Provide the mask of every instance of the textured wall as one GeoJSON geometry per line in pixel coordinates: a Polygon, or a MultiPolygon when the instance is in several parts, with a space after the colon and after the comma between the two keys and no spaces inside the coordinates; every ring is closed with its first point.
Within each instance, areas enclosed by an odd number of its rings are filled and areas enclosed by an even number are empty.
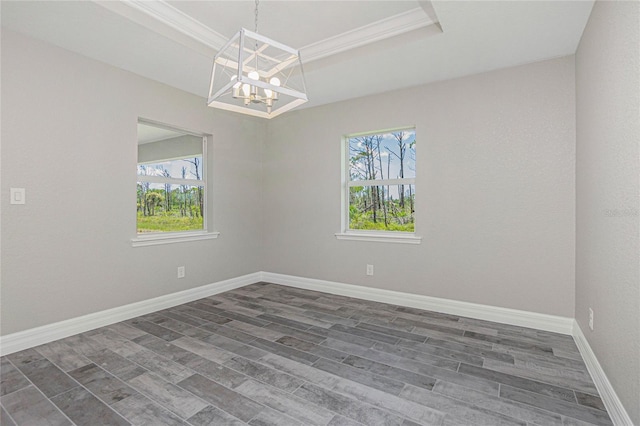
{"type": "Polygon", "coordinates": [[[595,5],[576,54],[576,113],[577,117],[576,214],[576,307],[575,316],[605,372],[635,424],[640,425],[640,221],[638,214],[640,187],[640,2],[599,1],[595,5]],[[588,307],[594,310],[594,331],[588,329],[588,307]]]}
{"type": "Polygon", "coordinates": [[[574,58],[568,57],[294,112],[270,121],[264,161],[265,237],[264,267],[267,271],[301,276],[570,317],[574,313],[575,103],[574,58]],[[416,232],[424,238],[419,246],[337,240],[333,234],[340,231],[340,145],[343,134],[415,125],[417,128],[417,171],[416,232]],[[366,263],[375,265],[375,276],[365,277],[366,263]]]}
{"type": "Polygon", "coordinates": [[[205,106],[202,99],[52,46],[9,32],[2,32],[2,272],[2,335],[254,272],[260,270],[261,230],[259,187],[263,122],[217,111],[205,106]],[[130,239],[135,236],[137,122],[138,116],[213,135],[211,178],[214,228],[222,233],[218,239],[160,246],[131,248],[130,239]],[[8,205],[10,187],[26,187],[27,205],[8,205]],[[180,265],[186,265],[186,278],[177,280],[176,269],[180,265]]]}

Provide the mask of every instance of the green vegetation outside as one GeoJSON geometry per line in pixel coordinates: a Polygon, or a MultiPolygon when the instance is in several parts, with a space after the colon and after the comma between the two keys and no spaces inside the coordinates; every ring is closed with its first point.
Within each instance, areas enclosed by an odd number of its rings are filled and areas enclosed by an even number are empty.
{"type": "Polygon", "coordinates": [[[351,182],[349,186],[349,229],[358,230],[371,230],[405,232],[414,233],[415,185],[411,182],[403,182],[404,178],[413,180],[415,176],[415,129],[352,137],[348,139],[349,159],[349,178],[351,182]],[[371,185],[371,181],[377,181],[383,184],[385,180],[396,180],[400,181],[393,184],[371,185]],[[356,182],[362,182],[364,185],[352,185],[356,182]]]}
{"type": "Polygon", "coordinates": [[[137,215],[137,233],[156,232],[171,232],[180,231],[203,230],[203,217],[196,217],[182,216],[171,214],[163,214],[152,216],[144,216],[142,212],[139,211],[137,215]]]}
{"type": "MultiPolygon", "coordinates": [[[[384,217],[373,218],[373,212],[369,210],[362,211],[362,209],[357,207],[365,197],[352,197],[352,204],[349,210],[349,228],[356,230],[374,230],[404,232],[415,232],[415,225],[413,215],[407,202],[407,208],[400,208],[393,201],[385,203],[385,209],[380,211],[378,215],[383,216],[383,211],[385,212],[384,217]],[[386,215],[387,210],[395,212],[392,214],[386,215]]],[[[411,199],[413,205],[413,196],[411,199]]]]}

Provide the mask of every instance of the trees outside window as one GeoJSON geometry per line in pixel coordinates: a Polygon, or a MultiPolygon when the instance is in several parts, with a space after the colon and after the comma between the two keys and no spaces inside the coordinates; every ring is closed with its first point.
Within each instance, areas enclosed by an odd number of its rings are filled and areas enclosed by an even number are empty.
{"type": "Polygon", "coordinates": [[[140,122],[138,126],[137,205],[137,233],[200,231],[205,230],[205,201],[206,187],[204,155],[206,143],[206,136],[187,133],[176,129],[140,122]]]}
{"type": "Polygon", "coordinates": [[[415,128],[345,136],[346,185],[347,209],[344,213],[348,220],[348,230],[359,230],[405,232],[414,233],[415,179],[416,168],[415,153],[416,138],[415,128]]]}

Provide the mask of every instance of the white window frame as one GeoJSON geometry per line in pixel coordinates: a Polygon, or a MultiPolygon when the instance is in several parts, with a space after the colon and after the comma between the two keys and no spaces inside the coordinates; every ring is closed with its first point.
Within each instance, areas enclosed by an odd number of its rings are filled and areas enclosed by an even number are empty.
{"type": "MultiPolygon", "coordinates": [[[[415,228],[417,221],[414,225],[414,232],[391,231],[379,230],[358,230],[349,228],[349,196],[351,187],[360,186],[415,185],[416,178],[361,180],[351,180],[349,158],[349,140],[356,137],[375,135],[407,130],[417,131],[415,126],[404,126],[402,127],[373,131],[349,134],[343,136],[341,142],[341,232],[334,234],[338,240],[342,240],[397,243],[410,244],[420,244],[422,238],[416,235],[415,228]]],[[[414,212],[414,221],[416,217],[414,212]]]]}
{"type": "MultiPolygon", "coordinates": [[[[218,237],[220,233],[216,231],[209,231],[209,219],[210,215],[208,203],[209,182],[207,178],[208,174],[208,162],[207,147],[211,139],[212,135],[196,132],[182,128],[150,120],[139,118],[138,123],[174,131],[202,138],[202,180],[175,178],[169,178],[162,176],[146,176],[136,175],[136,182],[147,182],[152,183],[197,186],[203,186],[203,227],[201,230],[183,231],[176,231],[145,233],[138,233],[136,224],[136,237],[131,239],[131,243],[133,247],[137,247],[168,244],[202,240],[214,239],[218,237]]],[[[136,158],[136,165],[140,164],[136,158]]]]}

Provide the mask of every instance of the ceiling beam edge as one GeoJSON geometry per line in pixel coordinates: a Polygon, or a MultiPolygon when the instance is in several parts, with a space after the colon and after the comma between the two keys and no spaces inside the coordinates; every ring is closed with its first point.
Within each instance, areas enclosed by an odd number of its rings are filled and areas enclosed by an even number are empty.
{"type": "Polygon", "coordinates": [[[421,6],[396,15],[376,21],[366,25],[326,39],[310,44],[300,49],[303,62],[309,62],[379,41],[400,35],[414,30],[432,25],[437,24],[437,20],[429,16],[421,6]]]}
{"type": "Polygon", "coordinates": [[[209,27],[162,0],[151,1],[139,0],[120,0],[121,3],[144,13],[162,23],[218,51],[225,44],[228,38],[216,32],[209,27]]]}

